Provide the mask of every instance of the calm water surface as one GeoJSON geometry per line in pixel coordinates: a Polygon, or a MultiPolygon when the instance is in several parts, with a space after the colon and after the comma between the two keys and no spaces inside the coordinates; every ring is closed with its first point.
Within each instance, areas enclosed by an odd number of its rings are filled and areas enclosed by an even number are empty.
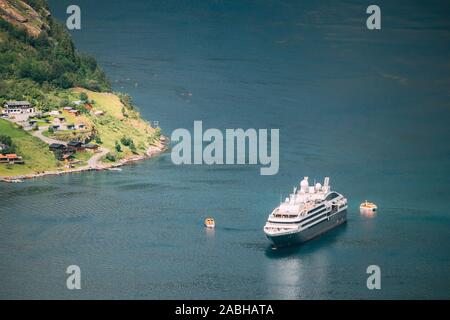
{"type": "MultiPolygon", "coordinates": [[[[193,120],[202,120],[205,128],[280,128],[280,172],[274,176],[260,176],[256,166],[173,166],[169,154],[122,168],[122,172],[87,173],[45,178],[14,185],[0,184],[0,298],[242,298],[271,299],[450,298],[450,217],[449,198],[450,176],[449,87],[450,55],[449,6],[443,2],[379,2],[383,15],[382,31],[372,32],[365,28],[365,2],[305,1],[105,1],[79,1],[82,11],[82,31],[72,32],[78,48],[95,56],[113,82],[114,89],[130,93],[146,119],[159,121],[166,135],[176,128],[192,128],[193,120]],[[333,187],[349,198],[348,224],[302,246],[283,250],[272,250],[262,231],[267,215],[304,175],[319,181],[329,174],[333,187]],[[67,291],[65,268],[74,263],[82,269],[82,291],[67,291]],[[366,287],[366,268],[373,263],[382,269],[382,291],[369,291],[366,287]],[[366,198],[379,204],[380,212],[374,219],[361,216],[357,207],[366,198]],[[217,228],[208,232],[201,226],[204,216],[215,216],[217,228]]],[[[69,1],[49,1],[55,16],[63,21],[69,1]]]]}

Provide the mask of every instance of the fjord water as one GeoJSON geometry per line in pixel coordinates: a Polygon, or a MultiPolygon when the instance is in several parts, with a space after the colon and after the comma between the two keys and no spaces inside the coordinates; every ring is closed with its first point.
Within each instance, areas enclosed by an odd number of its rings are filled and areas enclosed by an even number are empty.
{"type": "MultiPolygon", "coordinates": [[[[280,172],[274,176],[260,176],[257,166],[174,166],[168,152],[157,158],[124,167],[122,172],[95,172],[38,179],[20,184],[0,185],[0,298],[185,298],[315,299],[450,298],[450,216],[448,191],[450,186],[449,77],[450,36],[449,7],[445,2],[407,2],[377,1],[382,9],[382,31],[369,31],[365,26],[365,1],[350,1],[222,1],[80,1],[83,30],[71,32],[78,48],[95,56],[113,82],[114,89],[130,93],[146,119],[158,120],[167,136],[176,128],[192,128],[194,120],[202,120],[205,128],[280,128],[280,172]],[[332,187],[349,199],[348,224],[304,245],[282,250],[273,250],[261,231],[268,214],[305,174],[313,181],[330,175],[332,187]],[[65,268],[74,264],[82,268],[82,290],[67,290],[65,268]],[[377,264],[382,271],[381,290],[368,291],[366,267],[377,264]],[[365,198],[378,204],[380,213],[372,219],[359,215],[359,205],[365,198]],[[214,216],[218,228],[206,231],[201,224],[205,216],[214,216]]],[[[49,1],[54,15],[63,21],[69,1],[49,1]]]]}

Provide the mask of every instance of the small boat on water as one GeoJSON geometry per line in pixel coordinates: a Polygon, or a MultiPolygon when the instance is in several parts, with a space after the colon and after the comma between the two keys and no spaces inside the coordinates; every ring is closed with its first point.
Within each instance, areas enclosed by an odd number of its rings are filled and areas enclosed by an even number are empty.
{"type": "Polygon", "coordinates": [[[107,169],[110,171],[122,171],[122,168],[111,168],[107,169]]]}
{"type": "Polygon", "coordinates": [[[377,210],[378,209],[376,205],[376,204],[369,202],[367,200],[361,204],[360,207],[360,212],[363,214],[374,214],[377,210]]]}
{"type": "Polygon", "coordinates": [[[207,217],[204,221],[204,226],[207,228],[215,228],[215,222],[213,218],[209,217],[207,217]]]}
{"type": "Polygon", "coordinates": [[[3,180],[3,181],[11,183],[21,183],[24,181],[20,179],[7,179],[3,180]]]}

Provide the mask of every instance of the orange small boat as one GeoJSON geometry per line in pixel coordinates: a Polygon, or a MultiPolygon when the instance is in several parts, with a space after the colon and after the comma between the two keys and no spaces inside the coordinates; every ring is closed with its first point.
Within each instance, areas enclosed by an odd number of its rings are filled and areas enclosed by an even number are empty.
{"type": "Polygon", "coordinates": [[[204,221],[204,226],[208,228],[215,228],[215,222],[213,218],[209,217],[207,217],[204,221]]]}
{"type": "Polygon", "coordinates": [[[374,213],[376,212],[378,208],[377,207],[374,203],[368,202],[367,200],[360,205],[360,209],[361,213],[374,213]]]}

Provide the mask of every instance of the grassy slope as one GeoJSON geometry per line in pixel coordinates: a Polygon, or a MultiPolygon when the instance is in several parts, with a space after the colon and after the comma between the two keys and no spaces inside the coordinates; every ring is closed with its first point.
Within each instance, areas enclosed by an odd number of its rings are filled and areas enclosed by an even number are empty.
{"type": "Polygon", "coordinates": [[[49,151],[47,145],[39,139],[22,130],[17,128],[11,123],[0,118],[0,133],[10,136],[17,147],[17,153],[24,158],[25,164],[23,165],[14,165],[0,164],[0,176],[9,176],[33,173],[42,171],[55,170],[57,167],[57,162],[52,152],[49,151]]]}
{"type": "Polygon", "coordinates": [[[122,111],[123,105],[118,96],[111,93],[103,93],[95,92],[80,88],[77,88],[72,91],[77,93],[84,92],[88,95],[89,99],[95,101],[94,110],[100,110],[105,112],[105,116],[91,116],[90,120],[94,123],[95,128],[102,141],[102,146],[111,150],[119,159],[133,154],[128,147],[121,145],[122,152],[118,153],[115,152],[115,141],[119,141],[124,136],[132,138],[137,150],[138,154],[143,155],[152,143],[156,131],[144,120],[140,116],[136,111],[127,110],[128,117],[124,117],[122,111]]]}
{"type": "MultiPolygon", "coordinates": [[[[75,118],[74,116],[63,114],[66,118],[68,123],[78,123],[83,122],[90,127],[94,127],[102,141],[101,145],[109,150],[115,155],[118,160],[135,155],[131,151],[129,147],[125,146],[120,143],[121,138],[125,136],[132,139],[136,147],[137,154],[144,155],[149,147],[153,144],[156,130],[150,126],[148,122],[142,119],[137,111],[126,109],[127,117],[123,115],[122,110],[124,107],[118,96],[111,93],[100,93],[81,88],[76,88],[60,93],[66,98],[70,98],[74,100],[79,97],[79,93],[84,92],[88,95],[89,99],[95,101],[94,106],[94,110],[101,110],[105,112],[105,116],[84,115],[75,118]],[[118,153],[115,149],[116,141],[119,141],[122,151],[118,153]]],[[[48,150],[48,145],[43,142],[22,129],[18,129],[14,124],[0,118],[0,134],[11,136],[14,142],[17,146],[17,153],[24,157],[25,165],[14,165],[0,164],[0,176],[10,176],[34,173],[44,171],[50,171],[58,168],[58,162],[54,157],[53,153],[48,150]]],[[[69,136],[65,140],[76,138],[75,132],[56,132],[52,136],[46,132],[44,135],[59,139],[65,134],[69,136]]],[[[78,160],[83,160],[84,165],[87,160],[93,154],[87,153],[78,155],[78,160]]]]}

